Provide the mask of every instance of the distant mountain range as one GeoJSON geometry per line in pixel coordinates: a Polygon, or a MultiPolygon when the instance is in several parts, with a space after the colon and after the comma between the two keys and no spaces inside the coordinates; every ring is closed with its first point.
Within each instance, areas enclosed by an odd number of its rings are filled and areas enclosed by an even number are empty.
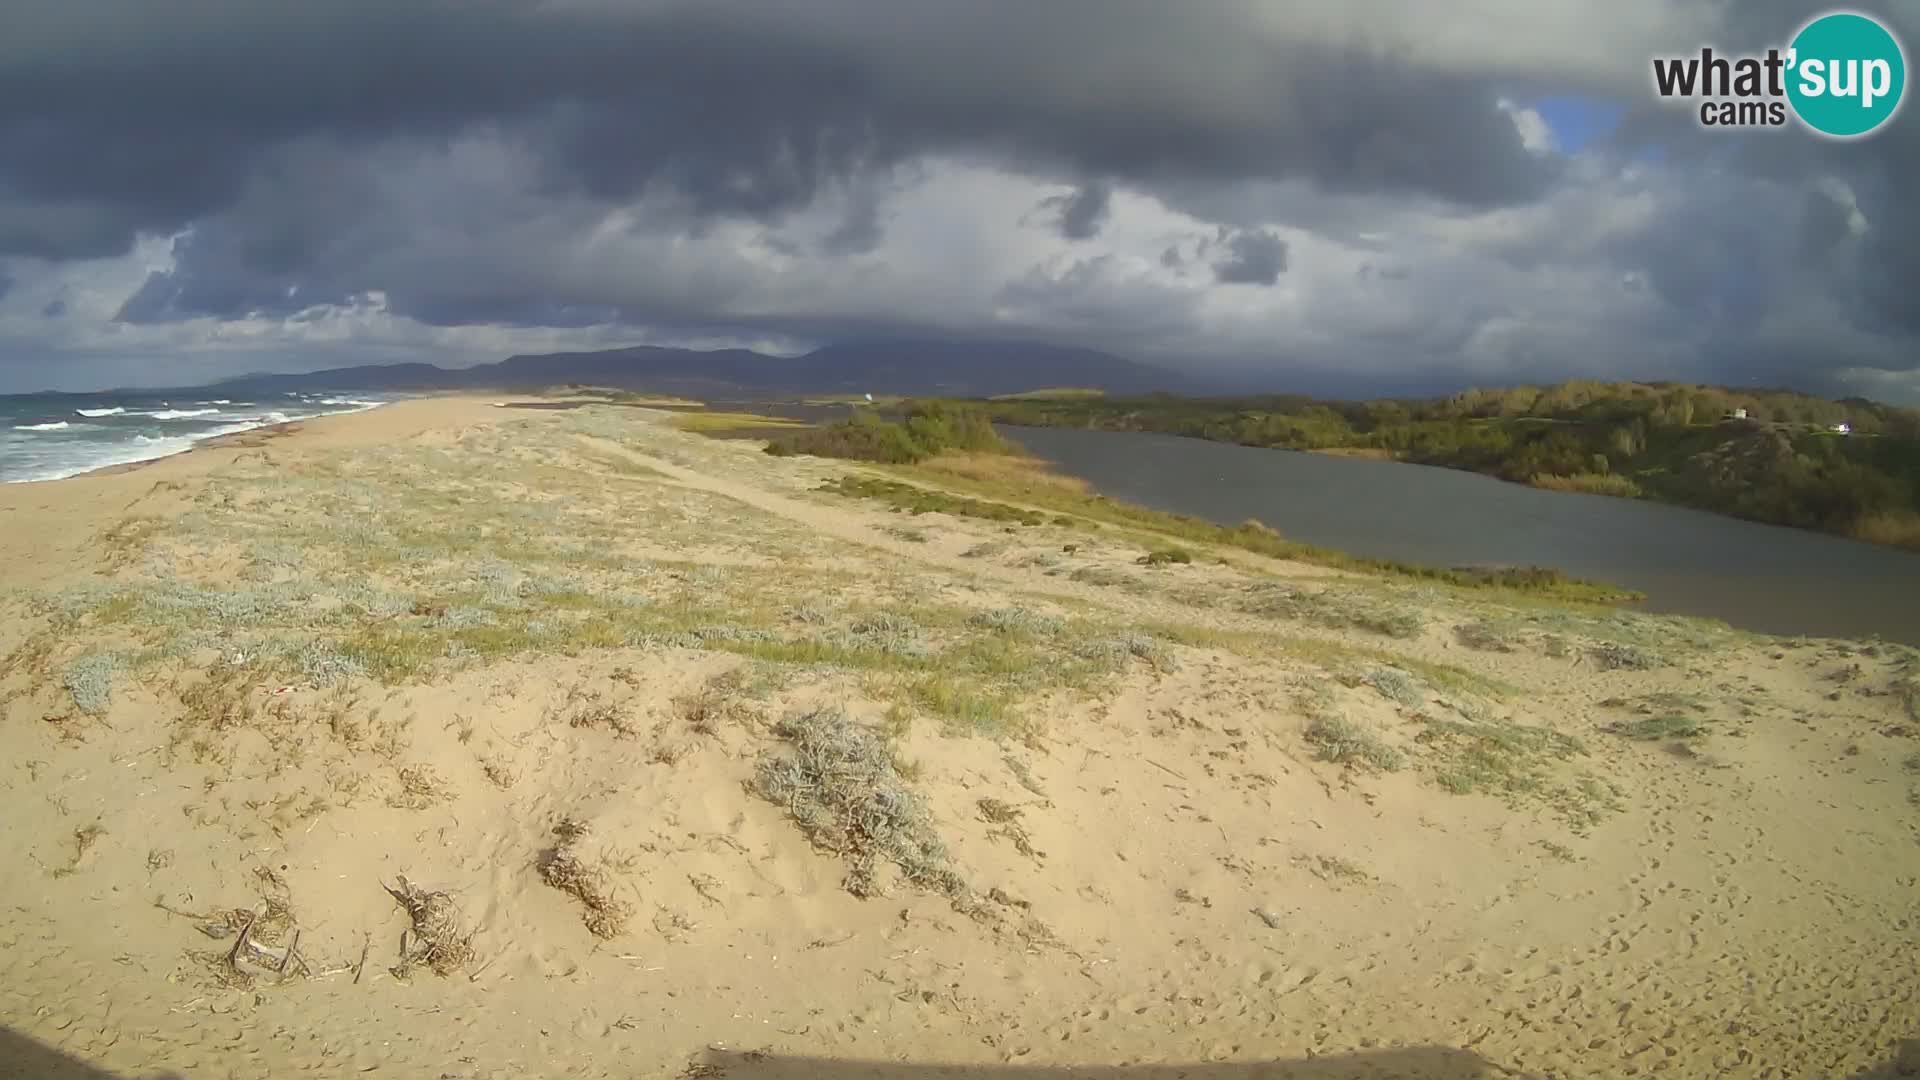
{"type": "Polygon", "coordinates": [[[500,362],[453,370],[423,363],[347,367],[298,374],[241,376],[212,384],[223,391],[253,395],[315,390],[408,392],[451,389],[530,390],[574,384],[709,397],[764,394],[863,393],[902,395],[984,396],[1060,387],[1097,388],[1114,394],[1194,391],[1188,377],[1095,350],[1028,343],[901,342],[829,345],[799,357],[779,357],[742,349],[706,351],[647,346],[598,351],[512,356],[500,362]]]}

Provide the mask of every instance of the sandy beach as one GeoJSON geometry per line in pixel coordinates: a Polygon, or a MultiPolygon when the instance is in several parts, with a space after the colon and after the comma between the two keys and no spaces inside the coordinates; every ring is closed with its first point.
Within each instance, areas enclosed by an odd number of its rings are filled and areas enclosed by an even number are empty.
{"type": "Polygon", "coordinates": [[[1153,536],[1050,512],[1033,526],[939,512],[910,517],[823,484],[884,471],[685,432],[650,408],[508,409],[480,397],[409,400],[67,481],[0,486],[0,859],[0,1075],[216,1078],[375,1075],[413,1077],[1254,1079],[1573,1077],[1893,1078],[1920,1063],[1920,657],[1899,645],[1755,636],[1713,624],[1358,575],[1195,546],[1191,563],[1142,565],[1153,536]]]}

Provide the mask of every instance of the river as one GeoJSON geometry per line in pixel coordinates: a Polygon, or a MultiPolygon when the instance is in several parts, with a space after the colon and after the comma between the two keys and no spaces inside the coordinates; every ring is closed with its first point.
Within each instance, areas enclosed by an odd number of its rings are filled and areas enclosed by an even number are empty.
{"type": "Polygon", "coordinates": [[[1749,522],[1676,506],[1531,488],[1468,472],[1393,462],[1236,446],[1168,435],[1007,426],[1002,431],[1065,473],[1081,477],[1112,498],[1231,524],[1253,517],[1295,539],[1356,554],[1429,565],[1539,565],[1645,592],[1644,610],[1716,617],[1738,627],[1771,634],[1882,638],[1920,646],[1920,555],[1808,531],[1749,522]]]}

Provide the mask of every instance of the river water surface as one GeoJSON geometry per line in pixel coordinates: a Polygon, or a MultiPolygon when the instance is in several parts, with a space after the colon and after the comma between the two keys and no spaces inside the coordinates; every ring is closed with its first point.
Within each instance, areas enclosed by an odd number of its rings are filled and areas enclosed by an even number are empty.
{"type": "Polygon", "coordinates": [[[1230,524],[1254,517],[1291,538],[1356,554],[1436,566],[1480,564],[1550,566],[1574,576],[1622,585],[1647,594],[1644,610],[1718,617],[1737,627],[1774,634],[1882,638],[1920,645],[1920,555],[1818,533],[1748,522],[1675,506],[1530,488],[1463,471],[1383,461],[1237,446],[1175,436],[1051,428],[1003,427],[1008,436],[1113,498],[1230,524]]]}

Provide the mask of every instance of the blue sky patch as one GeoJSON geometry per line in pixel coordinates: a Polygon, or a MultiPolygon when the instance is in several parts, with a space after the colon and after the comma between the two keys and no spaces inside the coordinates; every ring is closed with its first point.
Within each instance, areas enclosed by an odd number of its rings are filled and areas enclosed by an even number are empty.
{"type": "Polygon", "coordinates": [[[1603,139],[1615,130],[1625,114],[1624,107],[1604,100],[1578,96],[1543,97],[1532,103],[1532,108],[1545,120],[1552,132],[1556,147],[1565,153],[1576,154],[1596,140],[1603,139]]]}

